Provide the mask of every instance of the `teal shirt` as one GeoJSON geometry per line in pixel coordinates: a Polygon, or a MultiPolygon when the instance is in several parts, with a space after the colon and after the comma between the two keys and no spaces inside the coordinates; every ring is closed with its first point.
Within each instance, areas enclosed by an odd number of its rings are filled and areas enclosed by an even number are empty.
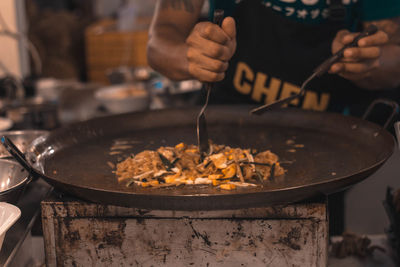
{"type": "MultiPolygon", "coordinates": [[[[319,24],[327,20],[329,14],[327,0],[258,0],[264,5],[271,8],[275,11],[288,18],[294,20],[304,23],[319,24]]],[[[400,0],[341,0],[347,11],[346,21],[350,28],[358,21],[365,21],[385,19],[400,16],[400,0]]],[[[236,5],[242,1],[258,1],[256,0],[210,0],[211,13],[216,8],[224,9],[226,15],[232,15],[236,5]]]]}
{"type": "Polygon", "coordinates": [[[363,1],[362,2],[362,19],[363,21],[367,21],[385,19],[396,17],[400,16],[400,0],[365,0],[363,1]]]}

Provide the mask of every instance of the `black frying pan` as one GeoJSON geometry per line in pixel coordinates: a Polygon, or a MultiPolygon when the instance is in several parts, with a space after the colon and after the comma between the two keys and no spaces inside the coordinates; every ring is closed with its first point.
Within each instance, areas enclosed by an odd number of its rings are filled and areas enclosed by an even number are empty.
{"type": "Polygon", "coordinates": [[[366,178],[378,169],[391,155],[395,146],[394,137],[379,126],[363,120],[338,114],[323,113],[291,109],[271,111],[261,116],[248,116],[249,106],[211,106],[206,113],[210,138],[216,143],[245,148],[268,149],[279,155],[288,173],[265,182],[263,186],[226,191],[210,186],[185,186],[170,188],[141,188],[136,186],[128,188],[124,184],[118,184],[116,176],[107,162],[115,164],[131,154],[147,149],[155,149],[160,146],[174,145],[182,141],[189,144],[196,144],[195,123],[198,108],[155,111],[106,117],[76,124],[52,132],[47,139],[34,145],[28,157],[36,159],[36,165],[45,173],[47,182],[59,189],[86,200],[100,203],[151,209],[200,210],[235,209],[293,202],[321,194],[329,194],[343,189],[366,178]],[[116,143],[133,145],[128,149],[119,149],[123,154],[111,155],[111,148],[116,143]]]}

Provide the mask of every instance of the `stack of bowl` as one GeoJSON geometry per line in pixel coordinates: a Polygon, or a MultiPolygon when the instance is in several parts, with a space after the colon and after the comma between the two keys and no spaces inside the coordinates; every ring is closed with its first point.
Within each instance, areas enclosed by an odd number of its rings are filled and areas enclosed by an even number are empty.
{"type": "MultiPolygon", "coordinates": [[[[0,144],[0,201],[15,204],[18,200],[25,187],[31,179],[29,174],[20,164],[15,161],[4,147],[0,144]]],[[[48,135],[48,131],[34,130],[25,130],[21,131],[8,131],[0,132],[0,137],[7,136],[17,147],[21,152],[25,153],[32,142],[39,138],[44,138],[48,135]]]]}

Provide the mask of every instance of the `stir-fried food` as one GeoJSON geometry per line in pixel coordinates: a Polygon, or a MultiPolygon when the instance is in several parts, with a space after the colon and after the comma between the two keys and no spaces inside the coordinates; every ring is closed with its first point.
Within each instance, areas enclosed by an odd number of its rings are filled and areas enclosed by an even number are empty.
{"type": "Polygon", "coordinates": [[[181,143],[173,147],[160,147],[157,151],[145,150],[134,156],[129,157],[117,165],[116,174],[119,182],[126,182],[127,187],[134,184],[144,187],[166,187],[171,186],[199,184],[209,184],[226,190],[230,190],[240,187],[256,186],[263,181],[275,176],[283,175],[285,171],[278,162],[278,156],[268,150],[258,153],[254,150],[247,149],[233,148],[228,146],[211,144],[209,155],[202,157],[197,146],[181,143]]]}

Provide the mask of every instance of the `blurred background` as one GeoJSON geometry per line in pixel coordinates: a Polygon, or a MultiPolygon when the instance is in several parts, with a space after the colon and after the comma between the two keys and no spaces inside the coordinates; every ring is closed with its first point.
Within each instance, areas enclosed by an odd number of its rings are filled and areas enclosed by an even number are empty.
{"type": "MultiPolygon", "coordinates": [[[[146,59],[146,46],[149,28],[156,0],[0,0],[0,131],[33,129],[52,130],[64,125],[97,117],[120,113],[198,104],[202,103],[201,83],[195,80],[176,82],[170,80],[149,68],[146,59]]],[[[397,149],[395,155],[375,174],[346,193],[344,200],[344,225],[342,229],[360,234],[383,234],[390,224],[382,204],[388,186],[400,189],[400,179],[398,171],[400,156],[397,149]]],[[[32,254],[43,255],[42,246],[28,246],[32,254]],[[32,248],[40,250],[36,253],[32,248]]],[[[206,20],[208,12],[208,1],[206,1],[201,17],[206,20]]],[[[34,242],[43,242],[39,236],[34,242]]]]}
{"type": "MultiPolygon", "coordinates": [[[[50,131],[69,124],[98,117],[127,112],[140,111],[197,104],[202,99],[200,82],[194,80],[174,82],[162,76],[148,67],[146,56],[146,47],[149,28],[156,0],[0,0],[0,135],[8,135],[24,153],[31,140],[38,138],[45,137],[50,131]]],[[[21,211],[20,217],[8,231],[0,251],[0,266],[44,266],[44,245],[40,216],[40,203],[51,191],[51,187],[41,180],[29,183],[26,173],[22,173],[7,159],[10,155],[0,145],[1,169],[4,173],[3,178],[13,177],[13,181],[10,185],[11,190],[2,188],[0,199],[18,206],[21,211]],[[11,176],[6,174],[11,171],[11,176]]],[[[0,225],[4,226],[3,222],[8,211],[0,205],[0,225]]],[[[4,232],[0,232],[0,247],[4,236],[4,232]]],[[[207,5],[203,17],[207,18],[207,5]]]]}
{"type": "MultiPolygon", "coordinates": [[[[156,0],[141,1],[137,0],[56,0],[5,0],[0,2],[0,38],[2,44],[0,48],[0,114],[12,120],[14,129],[37,128],[53,129],[61,125],[105,115],[133,111],[197,104],[201,84],[197,81],[172,82],[149,68],[146,59],[146,46],[149,28],[156,0]],[[47,118],[39,122],[36,117],[47,118]],[[31,115],[33,110],[37,117],[31,115]]],[[[202,15],[207,16],[207,4],[202,15]]]]}
{"type": "MultiPolygon", "coordinates": [[[[148,30],[157,0],[0,0],[0,130],[17,130],[30,129],[51,130],[67,124],[96,117],[126,112],[190,105],[202,103],[201,83],[194,80],[174,82],[149,68],[146,59],[146,45],[148,37],[148,30]]],[[[377,174],[355,187],[346,195],[344,229],[362,233],[382,233],[388,222],[381,203],[388,185],[396,188],[400,187],[400,181],[395,166],[398,162],[399,156],[397,152],[387,164],[389,167],[381,169],[377,174]],[[366,198],[365,192],[375,192],[366,198]]],[[[207,19],[209,1],[205,1],[201,19],[207,19]]]]}

